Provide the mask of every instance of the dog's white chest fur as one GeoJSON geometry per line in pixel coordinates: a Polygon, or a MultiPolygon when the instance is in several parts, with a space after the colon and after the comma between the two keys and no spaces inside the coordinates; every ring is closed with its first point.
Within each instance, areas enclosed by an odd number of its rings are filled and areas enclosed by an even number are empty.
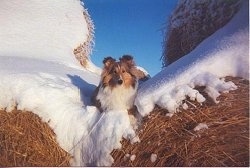
{"type": "Polygon", "coordinates": [[[132,108],[134,101],[136,93],[137,87],[133,88],[132,86],[128,88],[124,88],[121,84],[121,86],[118,86],[112,89],[110,87],[100,88],[98,93],[97,96],[97,100],[99,100],[100,101],[102,110],[106,111],[109,110],[123,110],[121,109],[127,110],[131,108],[132,108]]]}

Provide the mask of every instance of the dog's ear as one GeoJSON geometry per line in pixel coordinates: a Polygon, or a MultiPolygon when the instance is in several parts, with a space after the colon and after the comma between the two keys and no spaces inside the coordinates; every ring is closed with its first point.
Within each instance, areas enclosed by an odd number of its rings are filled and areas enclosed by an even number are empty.
{"type": "Polygon", "coordinates": [[[120,61],[125,63],[130,67],[135,66],[135,63],[132,56],[130,55],[124,55],[120,58],[119,59],[120,61]]]}
{"type": "Polygon", "coordinates": [[[110,57],[106,57],[105,59],[104,57],[103,63],[105,67],[107,67],[114,63],[116,60],[114,58],[110,57]]]}

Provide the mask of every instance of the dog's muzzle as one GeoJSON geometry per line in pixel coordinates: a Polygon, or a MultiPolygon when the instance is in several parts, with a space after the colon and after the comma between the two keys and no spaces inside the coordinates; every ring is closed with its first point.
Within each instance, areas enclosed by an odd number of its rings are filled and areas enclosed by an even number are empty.
{"type": "Polygon", "coordinates": [[[120,85],[124,82],[123,81],[122,79],[118,79],[117,83],[120,85]]]}

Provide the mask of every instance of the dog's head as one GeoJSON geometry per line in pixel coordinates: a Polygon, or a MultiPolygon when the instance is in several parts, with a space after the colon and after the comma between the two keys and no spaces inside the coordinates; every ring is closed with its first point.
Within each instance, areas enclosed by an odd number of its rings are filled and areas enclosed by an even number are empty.
{"type": "Polygon", "coordinates": [[[137,81],[136,76],[130,71],[135,68],[135,64],[132,56],[128,55],[124,55],[117,61],[113,58],[112,57],[108,57],[104,58],[103,62],[104,66],[103,71],[101,77],[102,86],[105,87],[109,87],[114,88],[118,86],[124,86],[125,88],[129,88],[130,86],[135,87],[137,83],[137,81]]]}

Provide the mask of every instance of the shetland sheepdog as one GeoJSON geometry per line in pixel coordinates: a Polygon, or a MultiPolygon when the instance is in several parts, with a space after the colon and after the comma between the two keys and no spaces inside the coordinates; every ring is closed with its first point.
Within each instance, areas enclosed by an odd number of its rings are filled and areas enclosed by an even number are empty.
{"type": "Polygon", "coordinates": [[[114,110],[128,110],[133,107],[134,101],[136,95],[138,84],[138,79],[134,73],[136,67],[132,56],[128,55],[123,55],[117,62],[113,57],[108,57],[104,58],[103,62],[104,66],[102,71],[100,83],[95,92],[92,100],[97,107],[98,107],[101,112],[105,111],[114,110]]]}

